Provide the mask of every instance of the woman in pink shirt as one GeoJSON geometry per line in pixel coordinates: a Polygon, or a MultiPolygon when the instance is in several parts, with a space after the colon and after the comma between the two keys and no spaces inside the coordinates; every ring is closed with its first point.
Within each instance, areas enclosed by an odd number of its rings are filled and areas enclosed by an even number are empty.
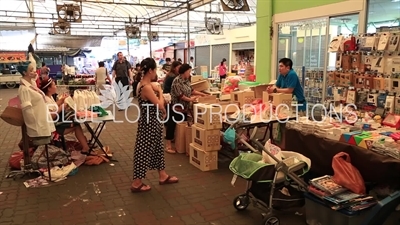
{"type": "Polygon", "coordinates": [[[219,75],[221,80],[226,78],[227,69],[226,62],[227,60],[224,58],[223,58],[219,66],[219,75]]]}

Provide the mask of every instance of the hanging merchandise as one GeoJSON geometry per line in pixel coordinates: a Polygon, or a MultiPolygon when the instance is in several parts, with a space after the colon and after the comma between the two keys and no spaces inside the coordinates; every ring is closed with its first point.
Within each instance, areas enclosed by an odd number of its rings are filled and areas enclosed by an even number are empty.
{"type": "Polygon", "coordinates": [[[388,46],[388,49],[386,49],[390,52],[398,51],[398,47],[400,46],[399,44],[400,40],[400,34],[396,33],[393,33],[391,34],[390,35],[388,46]]]}

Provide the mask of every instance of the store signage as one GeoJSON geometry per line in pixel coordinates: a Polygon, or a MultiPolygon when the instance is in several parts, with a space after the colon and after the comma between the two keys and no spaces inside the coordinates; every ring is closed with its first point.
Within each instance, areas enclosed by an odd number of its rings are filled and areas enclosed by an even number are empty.
{"type": "Polygon", "coordinates": [[[21,61],[26,61],[26,56],[25,52],[0,52],[0,62],[3,63],[15,63],[21,61]]]}
{"type": "Polygon", "coordinates": [[[209,40],[209,36],[207,35],[196,35],[195,40],[195,44],[196,46],[203,45],[209,45],[210,41],[209,40]]]}

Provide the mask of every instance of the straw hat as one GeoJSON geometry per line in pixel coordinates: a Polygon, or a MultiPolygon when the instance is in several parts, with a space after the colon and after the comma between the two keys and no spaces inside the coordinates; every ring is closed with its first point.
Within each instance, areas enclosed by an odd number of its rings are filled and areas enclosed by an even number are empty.
{"type": "Polygon", "coordinates": [[[22,109],[15,107],[7,106],[3,112],[0,117],[2,119],[6,122],[12,125],[17,126],[22,126],[24,125],[24,121],[22,111],[22,109]]]}

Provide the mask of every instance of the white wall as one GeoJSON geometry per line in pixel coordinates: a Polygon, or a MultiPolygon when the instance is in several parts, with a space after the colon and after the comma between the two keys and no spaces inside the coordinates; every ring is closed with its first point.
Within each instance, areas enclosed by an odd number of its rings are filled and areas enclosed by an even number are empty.
{"type": "MultiPolygon", "coordinates": [[[[195,46],[202,46],[226,44],[230,44],[230,53],[228,63],[228,68],[231,68],[233,55],[232,47],[232,43],[253,42],[255,43],[255,49],[257,44],[256,41],[256,26],[249,26],[251,27],[246,27],[229,30],[224,30],[224,35],[204,35],[198,34],[195,38],[195,46]]],[[[208,65],[211,69],[215,65],[211,65],[212,56],[211,47],[210,50],[210,65],[208,65]]],[[[253,62],[255,68],[255,61],[254,63],[253,62]]]]}
{"type": "Polygon", "coordinates": [[[222,35],[202,35],[200,34],[195,36],[195,46],[205,46],[209,45],[228,44],[235,43],[256,41],[256,26],[249,26],[251,27],[246,27],[229,30],[224,30],[224,34],[222,35]]]}

